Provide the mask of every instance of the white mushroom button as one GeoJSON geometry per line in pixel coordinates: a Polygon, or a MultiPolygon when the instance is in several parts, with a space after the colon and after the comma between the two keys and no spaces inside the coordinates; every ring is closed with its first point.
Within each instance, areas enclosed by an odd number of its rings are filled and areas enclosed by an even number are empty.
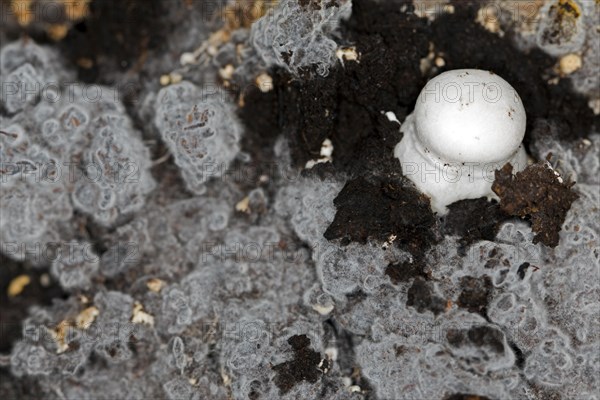
{"type": "Polygon", "coordinates": [[[510,162],[516,172],[526,168],[527,156],[521,144],[526,129],[526,114],[520,97],[510,84],[492,72],[473,69],[446,71],[429,81],[418,97],[414,112],[407,117],[401,128],[404,136],[396,146],[394,154],[400,160],[404,175],[413,181],[418,189],[430,197],[432,210],[441,215],[446,214],[448,205],[460,200],[484,197],[497,198],[491,189],[495,171],[510,162]]]}

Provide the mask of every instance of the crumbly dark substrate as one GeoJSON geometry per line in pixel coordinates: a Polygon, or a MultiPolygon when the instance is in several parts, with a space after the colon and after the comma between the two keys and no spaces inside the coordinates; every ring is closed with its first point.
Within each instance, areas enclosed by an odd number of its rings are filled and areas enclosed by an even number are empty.
{"type": "Polygon", "coordinates": [[[532,229],[536,234],[532,243],[540,242],[549,247],[556,247],[559,243],[559,233],[568,212],[572,204],[579,196],[571,190],[574,183],[565,183],[546,162],[542,161],[527,167],[524,171],[513,174],[513,167],[509,163],[495,173],[495,180],[492,188],[499,197],[502,210],[508,215],[531,219],[532,229]]]}

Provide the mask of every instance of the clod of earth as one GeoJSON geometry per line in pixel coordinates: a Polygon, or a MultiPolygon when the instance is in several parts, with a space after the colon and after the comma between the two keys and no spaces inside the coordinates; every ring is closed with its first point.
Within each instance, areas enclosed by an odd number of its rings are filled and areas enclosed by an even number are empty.
{"type": "Polygon", "coordinates": [[[500,205],[503,211],[510,215],[520,217],[531,221],[533,230],[536,234],[533,240],[534,244],[540,242],[550,247],[556,247],[559,242],[559,234],[561,227],[572,204],[579,196],[572,189],[574,182],[565,183],[546,160],[529,166],[524,171],[512,174],[512,165],[508,164],[495,173],[495,180],[491,189],[501,198],[500,205]]]}
{"type": "Polygon", "coordinates": [[[297,384],[304,381],[314,384],[323,374],[328,368],[328,360],[324,360],[320,353],[315,351],[310,348],[310,339],[305,335],[295,335],[287,339],[294,353],[294,359],[284,362],[272,367],[278,373],[275,379],[275,383],[283,394],[288,392],[297,384]]]}
{"type": "Polygon", "coordinates": [[[400,181],[386,181],[371,183],[362,177],[349,181],[335,199],[334,204],[338,210],[334,220],[323,236],[329,240],[340,238],[347,241],[367,242],[368,237],[384,241],[392,234],[399,236],[399,245],[416,256],[423,255],[423,248],[427,248],[436,240],[432,229],[437,222],[430,210],[428,199],[413,188],[400,181]]]}

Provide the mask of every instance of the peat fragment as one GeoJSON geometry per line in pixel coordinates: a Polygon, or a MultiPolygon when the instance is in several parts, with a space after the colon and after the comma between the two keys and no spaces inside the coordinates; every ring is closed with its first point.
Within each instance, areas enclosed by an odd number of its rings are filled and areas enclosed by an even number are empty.
{"type": "Polygon", "coordinates": [[[491,279],[487,276],[477,278],[469,276],[466,276],[461,279],[461,286],[463,289],[457,300],[457,305],[462,308],[465,308],[471,312],[484,314],[488,305],[491,293],[492,287],[491,279]]]}
{"type": "Polygon", "coordinates": [[[416,278],[408,291],[406,305],[414,307],[418,312],[423,313],[428,310],[437,315],[444,312],[446,308],[447,302],[435,293],[433,283],[426,281],[421,278],[416,278]]]}
{"type": "Polygon", "coordinates": [[[327,359],[324,360],[320,353],[315,351],[310,348],[310,339],[305,335],[295,335],[287,339],[294,353],[294,359],[284,362],[272,367],[277,373],[275,379],[275,383],[283,394],[287,393],[297,384],[303,381],[315,384],[318,380],[328,368],[329,363],[327,359]]]}
{"type": "Polygon", "coordinates": [[[444,221],[444,234],[456,235],[460,237],[459,241],[460,245],[459,252],[464,256],[467,247],[477,241],[482,240],[493,241],[498,231],[500,224],[510,217],[501,208],[497,202],[490,202],[485,198],[480,198],[476,199],[467,199],[456,202],[448,206],[449,211],[444,221]]]}
{"type": "Polygon", "coordinates": [[[435,236],[433,230],[436,220],[430,208],[429,199],[415,189],[401,181],[383,181],[372,183],[362,177],[349,181],[343,188],[334,201],[337,211],[334,220],[325,232],[324,237],[329,240],[341,238],[345,241],[353,241],[364,243],[370,238],[385,241],[389,240],[392,235],[396,236],[395,243],[417,257],[423,255],[423,250],[431,246],[435,241],[435,236]]]}
{"type": "Polygon", "coordinates": [[[492,189],[501,199],[500,206],[507,214],[530,220],[532,225],[532,229],[536,234],[533,240],[534,244],[540,242],[549,247],[556,247],[559,242],[559,234],[561,227],[572,204],[579,196],[572,189],[573,183],[564,183],[547,162],[543,161],[529,166],[523,171],[512,174],[512,165],[508,164],[495,172],[495,179],[492,189]]]}

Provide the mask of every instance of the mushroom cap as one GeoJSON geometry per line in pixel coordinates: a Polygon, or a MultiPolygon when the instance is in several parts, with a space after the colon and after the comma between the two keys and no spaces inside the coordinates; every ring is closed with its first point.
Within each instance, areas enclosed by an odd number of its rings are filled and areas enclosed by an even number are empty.
{"type": "Polygon", "coordinates": [[[503,79],[492,72],[473,69],[462,69],[445,72],[430,80],[420,94],[415,107],[415,122],[418,139],[425,147],[426,151],[430,151],[443,161],[462,162],[498,162],[510,158],[518,149],[525,134],[526,122],[526,114],[521,99],[513,87],[503,79]]]}

